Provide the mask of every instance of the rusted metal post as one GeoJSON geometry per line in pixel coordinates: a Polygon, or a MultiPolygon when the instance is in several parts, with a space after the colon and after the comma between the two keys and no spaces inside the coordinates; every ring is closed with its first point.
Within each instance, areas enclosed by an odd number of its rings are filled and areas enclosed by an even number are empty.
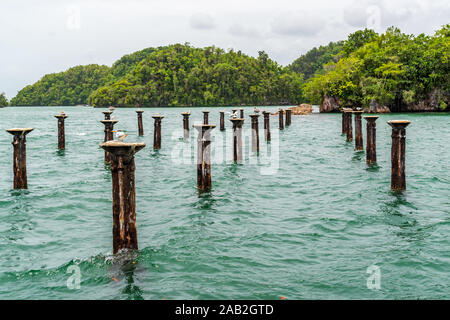
{"type": "Polygon", "coordinates": [[[264,121],[264,128],[265,134],[264,134],[266,142],[271,140],[270,125],[270,112],[266,111],[263,111],[264,121]]]}
{"type": "Polygon", "coordinates": [[[189,121],[190,113],[191,112],[182,112],[183,120],[184,140],[185,139],[189,139],[190,135],[189,121]]]}
{"type": "Polygon", "coordinates": [[[209,120],[209,112],[211,111],[205,110],[201,112],[203,112],[203,124],[208,124],[209,120]]]}
{"type": "Polygon", "coordinates": [[[224,131],[225,129],[225,111],[219,111],[220,115],[220,131],[224,131]]]}
{"type": "Polygon", "coordinates": [[[244,119],[244,109],[242,108],[238,109],[240,110],[240,118],[243,119],[244,119]]]}
{"type": "Polygon", "coordinates": [[[211,131],[217,126],[209,124],[204,124],[202,125],[194,125],[192,126],[198,130],[198,136],[197,141],[198,145],[197,154],[197,183],[199,191],[202,192],[209,190],[211,187],[211,158],[210,154],[211,136],[211,131]]]}
{"type": "Polygon", "coordinates": [[[56,117],[58,120],[58,149],[61,150],[65,150],[65,118],[67,118],[67,115],[63,112],[62,111],[59,115],[55,115],[55,119],[56,117]]]}
{"type": "Polygon", "coordinates": [[[138,250],[138,244],[136,222],[136,208],[135,177],[135,166],[134,155],[139,151],[145,147],[145,143],[126,143],[118,141],[108,141],[99,145],[111,155],[112,190],[113,198],[113,204],[112,208],[113,214],[113,253],[115,254],[123,249],[138,250]]]}
{"type": "Polygon", "coordinates": [[[161,120],[165,117],[161,115],[156,115],[151,117],[154,118],[154,134],[153,149],[156,150],[160,149],[161,147],[161,120]]]}
{"type": "Polygon", "coordinates": [[[352,120],[352,109],[346,108],[345,107],[344,112],[346,115],[346,133],[347,137],[346,138],[347,142],[349,142],[353,141],[353,137],[352,120]]]}
{"type": "MultiPolygon", "coordinates": [[[[119,121],[117,120],[101,120],[100,122],[104,124],[105,128],[104,131],[105,133],[104,138],[104,142],[114,140],[113,130],[114,128],[114,124],[115,124],[119,121]]],[[[104,161],[108,163],[112,162],[111,161],[109,151],[108,153],[105,149],[104,161]]]]}
{"type": "Polygon", "coordinates": [[[285,124],[286,126],[290,126],[291,124],[291,117],[292,111],[293,110],[289,109],[284,110],[286,111],[286,115],[285,124]]]}
{"type": "Polygon", "coordinates": [[[143,136],[144,135],[143,120],[143,115],[142,115],[144,111],[140,110],[137,110],[136,113],[137,113],[138,125],[138,134],[139,136],[143,136]]]}
{"type": "Polygon", "coordinates": [[[374,164],[377,162],[376,149],[376,121],[378,118],[378,116],[365,116],[364,118],[367,122],[366,127],[367,131],[366,146],[366,163],[369,164],[374,164]]]}
{"type": "Polygon", "coordinates": [[[104,120],[110,120],[111,118],[111,113],[112,115],[113,111],[103,111],[104,116],[104,120]]]}
{"type": "Polygon", "coordinates": [[[407,120],[393,120],[386,122],[392,127],[392,131],[391,164],[391,190],[406,190],[405,163],[405,150],[406,144],[405,142],[406,132],[405,128],[411,123],[407,120]]]}
{"type": "Polygon", "coordinates": [[[362,123],[361,114],[362,116],[362,111],[357,110],[359,111],[354,111],[351,113],[355,114],[355,151],[361,151],[364,149],[363,142],[362,123]]]}
{"type": "Polygon", "coordinates": [[[280,108],[279,111],[279,130],[284,130],[284,126],[283,115],[284,110],[280,108]]]}
{"type": "Polygon", "coordinates": [[[257,152],[258,154],[260,150],[259,147],[259,128],[258,119],[260,115],[258,114],[250,114],[251,120],[252,140],[252,152],[257,152]]]}
{"type": "Polygon", "coordinates": [[[229,120],[232,122],[233,126],[233,159],[235,163],[242,163],[242,126],[244,122],[244,119],[237,118],[233,118],[229,120]]]}
{"type": "Polygon", "coordinates": [[[13,135],[13,143],[12,141],[13,149],[13,164],[14,180],[13,185],[14,189],[28,189],[27,182],[26,156],[26,135],[35,129],[32,128],[12,128],[5,131],[13,135]]]}

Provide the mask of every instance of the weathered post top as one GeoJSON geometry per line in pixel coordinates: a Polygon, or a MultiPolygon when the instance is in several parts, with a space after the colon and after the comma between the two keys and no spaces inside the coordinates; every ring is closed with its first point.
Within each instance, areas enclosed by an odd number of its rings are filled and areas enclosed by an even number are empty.
{"type": "Polygon", "coordinates": [[[113,111],[103,111],[102,113],[106,115],[109,115],[113,113],[113,111]]]}
{"type": "Polygon", "coordinates": [[[253,114],[249,114],[250,118],[251,116],[252,122],[255,118],[256,119],[261,115],[259,114],[255,114],[257,113],[253,114]]]}
{"type": "Polygon", "coordinates": [[[139,114],[141,114],[145,112],[142,110],[136,110],[135,112],[139,114]]]}
{"type": "Polygon", "coordinates": [[[205,113],[209,113],[211,111],[207,110],[203,110],[202,112],[205,113]]]}
{"type": "Polygon", "coordinates": [[[35,129],[33,128],[11,128],[13,129],[8,129],[5,131],[13,135],[26,135],[35,129]]]}
{"type": "Polygon", "coordinates": [[[188,116],[192,113],[188,112],[182,112],[181,115],[186,116],[188,116]]]}
{"type": "Polygon", "coordinates": [[[241,118],[232,118],[229,120],[233,123],[233,127],[239,127],[243,124],[245,119],[241,118]]]}
{"type": "Polygon", "coordinates": [[[144,143],[128,143],[120,141],[108,141],[103,143],[102,144],[101,142],[100,147],[109,152],[117,156],[120,156],[133,155],[145,147],[147,145],[144,143]]]}
{"type": "Polygon", "coordinates": [[[355,114],[361,114],[364,112],[361,110],[351,110],[350,112],[354,113],[355,114]]]}
{"type": "Polygon", "coordinates": [[[162,115],[154,115],[151,117],[155,119],[155,120],[159,119],[160,120],[164,118],[164,116],[162,115]]]}
{"type": "Polygon", "coordinates": [[[391,120],[387,122],[392,128],[399,130],[406,128],[411,122],[412,121],[406,120],[391,120]]]}
{"type": "Polygon", "coordinates": [[[106,124],[114,124],[118,122],[118,120],[100,120],[101,123],[106,124]]]}
{"type": "Polygon", "coordinates": [[[368,121],[374,121],[380,117],[378,116],[364,116],[364,120],[365,119],[368,121]]]}
{"type": "Polygon", "coordinates": [[[192,127],[193,127],[200,131],[202,129],[213,129],[217,126],[213,124],[193,124],[192,127]]]}
{"type": "Polygon", "coordinates": [[[219,113],[223,113],[224,115],[225,111],[226,110],[220,110],[219,113]]]}
{"type": "Polygon", "coordinates": [[[53,117],[60,119],[64,119],[68,117],[64,112],[62,112],[58,115],[56,115],[53,117]]]}

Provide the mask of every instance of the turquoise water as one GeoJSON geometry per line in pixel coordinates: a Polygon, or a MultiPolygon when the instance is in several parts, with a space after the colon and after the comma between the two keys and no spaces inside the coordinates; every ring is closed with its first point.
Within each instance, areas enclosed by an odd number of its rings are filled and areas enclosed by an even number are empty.
{"type": "MultiPolygon", "coordinates": [[[[450,161],[450,114],[382,114],[377,122],[378,167],[367,168],[364,152],[357,153],[341,134],[341,116],[337,114],[316,114],[292,117],[292,125],[279,134],[279,169],[273,174],[261,174],[262,163],[237,165],[217,160],[212,167],[213,191],[201,196],[197,193],[195,162],[179,161],[177,154],[180,149],[189,150],[195,143],[193,131],[189,142],[181,141],[182,109],[146,109],[144,115],[145,137],[137,137],[136,113],[129,109],[118,109],[114,113],[119,122],[116,128],[129,131],[128,141],[144,141],[148,146],[136,155],[136,194],[139,249],[132,263],[124,264],[122,257],[112,257],[112,216],[111,175],[103,160],[103,150],[97,146],[103,140],[102,110],[85,108],[8,108],[0,109],[0,241],[0,299],[279,299],[282,295],[289,299],[448,299],[450,282],[450,161]],[[390,128],[385,122],[392,119],[407,119],[413,122],[407,129],[406,163],[407,191],[399,194],[390,192],[390,128]],[[11,127],[34,127],[27,140],[28,191],[12,191],[12,136],[3,131],[11,127]],[[52,116],[62,110],[66,111],[66,152],[57,152],[56,119],[52,116]],[[158,153],[152,150],[153,120],[150,116],[158,112],[165,115],[162,125],[162,148],[158,153]],[[381,272],[380,289],[368,289],[366,270],[373,265],[379,266],[381,272]],[[79,266],[81,274],[80,289],[70,289],[66,283],[72,273],[66,273],[71,265],[79,266]]],[[[202,121],[201,109],[193,109],[190,123],[202,121]]],[[[210,122],[218,124],[218,108],[210,108],[210,122]]],[[[275,116],[271,121],[272,133],[276,135],[279,120],[275,116]]],[[[226,135],[215,128],[215,145],[226,135]]],[[[262,150],[266,146],[261,133],[262,150]]],[[[194,161],[194,153],[186,159],[194,161]]],[[[232,152],[228,145],[225,154],[232,152]]],[[[245,127],[250,125],[247,115],[245,127]]],[[[227,133],[231,131],[227,120],[227,133]]]]}

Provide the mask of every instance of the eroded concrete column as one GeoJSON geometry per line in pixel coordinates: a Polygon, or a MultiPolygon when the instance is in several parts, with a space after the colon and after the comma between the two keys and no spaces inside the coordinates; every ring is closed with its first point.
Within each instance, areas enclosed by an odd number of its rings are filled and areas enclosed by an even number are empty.
{"type": "Polygon", "coordinates": [[[393,120],[386,122],[392,127],[392,131],[391,164],[391,190],[406,190],[405,163],[405,150],[406,144],[405,142],[406,132],[405,128],[411,123],[407,120],[393,120]]]}
{"type": "Polygon", "coordinates": [[[243,160],[242,153],[242,126],[244,122],[244,119],[237,118],[233,118],[229,120],[232,122],[233,126],[233,159],[235,163],[242,163],[242,158],[243,160]]]}
{"type": "Polygon", "coordinates": [[[15,128],[6,130],[9,133],[13,135],[13,143],[12,141],[13,149],[13,164],[14,180],[13,185],[14,189],[28,189],[27,182],[26,154],[26,135],[35,129],[32,128],[15,128]]]}
{"type": "Polygon", "coordinates": [[[138,134],[139,136],[143,136],[144,135],[143,120],[143,112],[145,112],[141,110],[137,110],[136,113],[137,113],[138,127],[138,134]]]}
{"type": "Polygon", "coordinates": [[[225,111],[219,111],[220,115],[220,131],[224,131],[225,129],[225,111]]]}
{"type": "Polygon", "coordinates": [[[359,111],[354,111],[351,113],[355,114],[355,151],[361,151],[364,149],[363,142],[362,123],[362,117],[361,119],[362,111],[357,110],[359,111]]]}
{"type": "MultiPolygon", "coordinates": [[[[119,121],[117,120],[101,120],[100,122],[104,124],[105,127],[104,132],[105,133],[104,138],[104,142],[110,141],[114,140],[114,136],[113,133],[114,125],[119,121]]],[[[110,163],[110,154],[105,149],[104,161],[108,163],[110,163]]]]}
{"type": "Polygon", "coordinates": [[[211,146],[211,131],[217,126],[209,124],[204,124],[202,125],[194,125],[192,126],[198,130],[198,136],[197,141],[198,145],[197,150],[197,183],[199,191],[202,192],[209,190],[211,187],[211,156],[210,152],[211,146]]]}
{"type": "Polygon", "coordinates": [[[378,118],[378,116],[366,116],[363,118],[367,121],[366,126],[367,133],[366,144],[366,163],[369,164],[374,164],[377,162],[376,149],[376,121],[378,118]]]}
{"type": "Polygon", "coordinates": [[[135,166],[134,155],[139,151],[145,147],[145,143],[126,143],[118,141],[108,141],[99,145],[111,155],[112,190],[113,198],[113,204],[112,208],[113,214],[113,253],[115,254],[124,249],[134,250],[138,250],[138,245],[136,221],[136,204],[135,181],[135,166]]]}
{"type": "Polygon", "coordinates": [[[113,111],[103,111],[104,116],[104,120],[110,120],[111,118],[111,113],[112,115],[113,111]]]}
{"type": "Polygon", "coordinates": [[[266,111],[263,111],[264,123],[264,134],[266,142],[271,140],[270,127],[270,112],[266,111]]]}
{"type": "Polygon", "coordinates": [[[155,115],[151,117],[154,119],[154,134],[153,149],[156,150],[160,149],[161,147],[161,120],[165,117],[161,115],[155,115]]]}
{"type": "Polygon", "coordinates": [[[353,141],[353,137],[352,120],[352,109],[348,108],[344,108],[344,112],[346,117],[346,138],[347,142],[351,142],[353,141]]]}
{"type": "Polygon", "coordinates": [[[279,130],[284,130],[284,123],[283,116],[284,110],[280,108],[279,111],[279,130]]]}
{"type": "Polygon", "coordinates": [[[189,121],[190,113],[191,112],[182,112],[183,120],[184,140],[185,139],[189,139],[190,135],[189,121]]]}
{"type": "Polygon", "coordinates": [[[286,112],[285,125],[288,126],[292,125],[291,124],[291,119],[292,111],[291,109],[287,109],[285,110],[286,112]]]}
{"type": "Polygon", "coordinates": [[[258,114],[250,114],[251,121],[252,141],[252,152],[257,152],[258,154],[260,150],[259,147],[259,128],[258,119],[260,115],[258,114]]]}
{"type": "Polygon", "coordinates": [[[61,150],[65,150],[65,120],[68,116],[63,112],[62,111],[59,115],[55,115],[55,119],[56,117],[58,120],[58,149],[61,150]]]}

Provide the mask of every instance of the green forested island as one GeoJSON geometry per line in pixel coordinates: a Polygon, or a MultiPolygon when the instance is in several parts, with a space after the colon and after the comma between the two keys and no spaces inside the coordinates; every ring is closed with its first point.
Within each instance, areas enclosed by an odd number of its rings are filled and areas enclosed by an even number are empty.
{"type": "Polygon", "coordinates": [[[3,107],[8,106],[8,101],[4,93],[0,93],[0,107],[3,107]]]}
{"type": "Polygon", "coordinates": [[[37,82],[24,88],[11,100],[10,105],[39,106],[90,104],[94,106],[122,106],[131,107],[164,106],[271,105],[309,103],[320,104],[323,112],[333,112],[344,106],[365,108],[374,112],[401,111],[441,111],[449,109],[450,39],[450,25],[445,25],[432,36],[422,34],[417,36],[404,34],[399,29],[391,27],[383,35],[367,29],[353,33],[345,40],[314,48],[285,67],[276,63],[262,50],[256,59],[233,49],[226,51],[217,47],[196,48],[186,44],[177,44],[155,48],[149,48],[124,56],[110,67],[97,65],[77,66],[64,72],[47,75],[37,82]]]}

